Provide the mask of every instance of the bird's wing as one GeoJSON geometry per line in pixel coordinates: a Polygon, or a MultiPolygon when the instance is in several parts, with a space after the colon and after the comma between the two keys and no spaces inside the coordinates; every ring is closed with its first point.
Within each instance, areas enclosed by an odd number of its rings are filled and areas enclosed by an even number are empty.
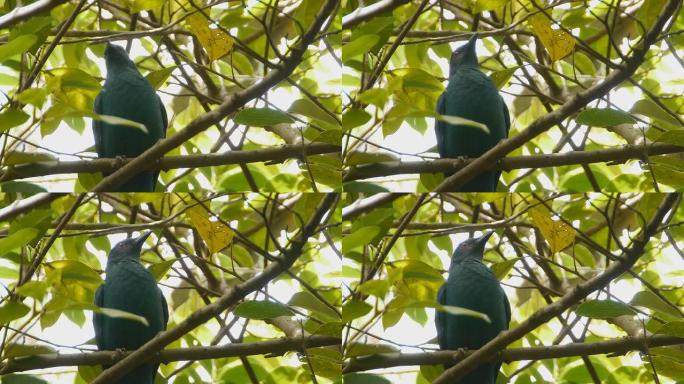
{"type": "MultiPolygon", "coordinates": [[[[99,350],[105,350],[104,342],[102,332],[102,323],[103,315],[99,313],[93,313],[93,322],[94,326],[96,343],[99,350]]],[[[94,304],[101,308],[104,304],[104,291],[105,287],[103,283],[96,289],[95,295],[94,304]]]]}
{"type": "Polygon", "coordinates": [[[163,125],[163,132],[162,137],[166,137],[166,133],[168,126],[168,119],[167,112],[163,103],[158,94],[157,97],[159,104],[162,119],[163,125]]]}
{"type": "MultiPolygon", "coordinates": [[[[438,152],[439,152],[441,158],[448,157],[446,153],[445,136],[445,122],[435,118],[435,130],[437,141],[438,152]]],[[[442,115],[446,113],[446,109],[444,97],[445,93],[443,93],[438,97],[436,112],[442,115]]]]}
{"type": "Polygon", "coordinates": [[[511,319],[511,310],[510,303],[505,293],[506,292],[503,292],[504,302],[504,306],[506,318],[506,329],[508,329],[511,319]]]}
{"type": "MultiPolygon", "coordinates": [[[[156,95],[157,97],[158,102],[162,120],[163,129],[162,134],[162,138],[166,137],[166,134],[168,126],[168,118],[166,110],[164,105],[159,95],[156,95]]],[[[157,181],[158,180],[160,171],[156,170],[154,174],[153,181],[154,182],[153,189],[154,191],[154,185],[156,185],[157,181]]]]}
{"type": "MultiPolygon", "coordinates": [[[[500,97],[503,108],[505,127],[505,138],[508,138],[511,123],[510,122],[510,114],[506,104],[501,95],[499,95],[500,97]]],[[[502,171],[498,170],[496,178],[497,182],[501,180],[500,179],[502,171]]],[[[494,185],[494,192],[496,189],[496,185],[494,185]]]]}
{"type": "MultiPolygon", "coordinates": [[[[446,348],[447,343],[445,331],[444,327],[446,326],[446,312],[442,311],[436,310],[435,318],[437,333],[438,343],[442,349],[446,348]]],[[[439,304],[446,305],[447,298],[446,297],[446,284],[444,284],[438,289],[437,301],[439,304]]]]}
{"type": "Polygon", "coordinates": [[[507,138],[509,134],[511,122],[510,119],[510,114],[506,104],[502,96],[500,94],[501,102],[503,106],[504,117],[505,121],[505,137],[507,138]]]}
{"type": "MultiPolygon", "coordinates": [[[[102,128],[101,121],[93,119],[92,126],[93,133],[95,141],[95,149],[99,157],[105,157],[103,144],[102,141],[102,134],[101,130],[102,128]]],[[[102,114],[102,93],[99,93],[96,97],[94,103],[94,112],[98,114],[102,114]]]]}
{"type": "Polygon", "coordinates": [[[166,330],[169,317],[168,306],[167,302],[161,290],[158,288],[159,295],[161,299],[162,310],[163,316],[163,329],[166,330]]]}

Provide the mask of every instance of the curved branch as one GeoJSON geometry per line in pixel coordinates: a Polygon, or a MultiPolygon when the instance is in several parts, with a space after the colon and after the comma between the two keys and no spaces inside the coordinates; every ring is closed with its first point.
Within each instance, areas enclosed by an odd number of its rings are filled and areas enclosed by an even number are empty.
{"type": "Polygon", "coordinates": [[[276,69],[268,73],[261,82],[230,95],[221,105],[195,119],[182,129],[172,136],[161,140],[137,157],[115,172],[105,178],[93,188],[93,192],[107,191],[127,180],[147,164],[154,162],[165,154],[223,119],[230,114],[235,112],[249,101],[262,95],[276,84],[289,76],[301,61],[308,46],[314,42],[325,20],[330,17],[333,11],[338,6],[339,0],[328,0],[322,8],[309,29],[302,35],[299,45],[291,50],[290,56],[276,69]]]}
{"type": "MultiPolygon", "coordinates": [[[[265,354],[272,355],[280,355],[290,351],[299,351],[303,349],[337,345],[341,344],[341,339],[336,337],[314,335],[309,337],[287,338],[259,342],[231,344],[216,346],[207,346],[166,349],[157,353],[151,361],[166,364],[177,361],[190,361],[231,357],[249,356],[265,354]]],[[[115,363],[132,354],[132,351],[100,351],[90,353],[39,355],[33,356],[29,359],[11,360],[5,363],[0,364],[0,371],[3,375],[9,373],[64,366],[88,366],[115,363]]]]}
{"type": "Polygon", "coordinates": [[[28,5],[16,8],[5,15],[0,16],[0,29],[9,27],[21,21],[25,20],[42,12],[47,11],[57,6],[66,2],[68,0],[40,0],[28,5]]]}
{"type": "Polygon", "coordinates": [[[402,5],[409,3],[410,0],[382,0],[368,6],[355,9],[354,11],[342,17],[342,28],[347,29],[383,13],[389,12],[402,5]]]}
{"type": "MultiPolygon", "coordinates": [[[[483,170],[501,169],[507,171],[515,169],[530,169],[606,162],[611,163],[621,163],[634,159],[642,159],[646,156],[653,156],[684,152],[684,147],[662,143],[655,143],[647,145],[626,145],[621,147],[590,151],[573,151],[565,153],[556,153],[537,155],[505,157],[498,162],[486,165],[483,170]]],[[[476,159],[438,159],[429,161],[395,162],[377,163],[365,166],[351,167],[343,177],[344,182],[356,180],[403,174],[426,173],[435,173],[452,171],[458,171],[473,163],[476,159]]]]}
{"type": "MultiPolygon", "coordinates": [[[[507,362],[526,360],[537,360],[579,356],[585,356],[601,354],[624,354],[630,351],[641,350],[646,347],[650,348],[673,345],[684,345],[684,338],[666,335],[654,335],[650,336],[628,337],[592,343],[572,343],[561,345],[506,349],[489,359],[507,362]]],[[[343,373],[348,373],[401,366],[420,365],[454,364],[460,362],[466,357],[472,355],[475,351],[438,351],[433,352],[406,354],[386,354],[374,355],[363,358],[358,358],[350,360],[343,369],[343,373]]]]}
{"type": "MultiPolygon", "coordinates": [[[[307,156],[341,152],[341,147],[337,145],[321,143],[285,145],[278,148],[272,148],[243,151],[233,151],[217,154],[204,154],[162,157],[155,162],[144,164],[137,169],[142,170],[162,170],[167,171],[171,169],[186,168],[192,168],[262,162],[273,163],[280,163],[292,158],[303,158],[307,156]]],[[[58,174],[109,172],[113,172],[132,162],[135,159],[103,158],[92,160],[67,161],[34,163],[12,167],[0,173],[0,180],[4,181],[58,174]]]]}

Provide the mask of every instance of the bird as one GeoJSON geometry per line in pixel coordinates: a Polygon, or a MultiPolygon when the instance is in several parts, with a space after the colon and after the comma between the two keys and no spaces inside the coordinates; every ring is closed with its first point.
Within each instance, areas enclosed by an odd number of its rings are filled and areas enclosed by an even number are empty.
{"type": "MultiPolygon", "coordinates": [[[[149,231],[136,238],[130,238],[117,243],[109,253],[106,266],[106,277],[104,283],[97,288],[94,301],[96,306],[124,311],[143,317],[147,320],[148,326],[136,320],[109,316],[96,312],[93,317],[96,344],[99,350],[133,350],[137,349],[153,338],[158,333],[166,329],[169,316],[166,300],[152,275],[140,262],[141,249],[145,241],[152,232],[149,231]]],[[[137,367],[125,375],[118,383],[152,384],[160,363],[145,363],[137,367]]]]}
{"type": "MultiPolygon", "coordinates": [[[[503,139],[507,138],[510,128],[510,116],[507,106],[491,79],[480,71],[476,51],[477,32],[475,33],[466,44],[456,49],[450,57],[448,85],[438,99],[436,109],[437,114],[464,118],[484,124],[488,127],[489,133],[470,125],[454,125],[438,119],[434,120],[438,151],[441,158],[479,157],[503,139]]],[[[502,170],[483,171],[451,192],[495,192],[502,170]]],[[[454,172],[444,172],[445,177],[449,177],[454,172]]]]}
{"type": "MultiPolygon", "coordinates": [[[[490,318],[491,324],[480,318],[466,315],[455,315],[442,311],[437,311],[435,318],[439,346],[441,350],[478,349],[495,337],[501,332],[508,329],[511,318],[510,304],[506,295],[491,269],[483,263],[483,254],[486,243],[494,232],[489,232],[481,237],[468,239],[457,247],[452,256],[447,281],[438,289],[437,302],[442,305],[461,307],[486,314],[490,318]]],[[[454,384],[494,384],[502,362],[490,362],[479,365],[454,384]]],[[[445,369],[452,366],[446,364],[445,369]]]]}
{"type": "MultiPolygon", "coordinates": [[[[95,148],[99,158],[136,157],[151,147],[159,140],[165,137],[168,124],[166,110],[160,98],[148,80],[142,76],[122,46],[107,43],[104,56],[107,70],[107,74],[103,88],[94,100],[94,113],[101,115],[109,115],[127,119],[143,124],[148,132],[128,126],[111,124],[94,118],[92,127],[95,141],[95,148]]],[[[138,172],[126,181],[113,188],[112,192],[154,192],[159,173],[158,169],[138,172]]]]}

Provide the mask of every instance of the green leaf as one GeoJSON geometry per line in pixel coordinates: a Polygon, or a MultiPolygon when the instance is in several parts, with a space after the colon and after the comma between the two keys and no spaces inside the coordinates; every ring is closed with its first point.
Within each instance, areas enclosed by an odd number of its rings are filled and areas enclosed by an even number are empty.
{"type": "Polygon", "coordinates": [[[354,166],[364,164],[369,164],[374,163],[399,161],[401,159],[395,155],[391,153],[383,152],[368,152],[354,151],[348,154],[347,165],[350,166],[354,166]]]}
{"type": "Polygon", "coordinates": [[[448,123],[452,125],[464,125],[473,127],[479,129],[488,134],[490,133],[489,128],[484,124],[475,121],[460,117],[456,116],[446,115],[437,114],[437,119],[448,123]]]}
{"type": "Polygon", "coordinates": [[[354,319],[364,316],[372,310],[372,306],[362,301],[352,300],[345,304],[342,308],[342,322],[348,322],[354,319]]]}
{"type": "Polygon", "coordinates": [[[16,165],[29,163],[50,162],[57,162],[58,158],[50,153],[40,152],[30,152],[16,151],[12,150],[7,152],[4,164],[7,165],[16,165]]]}
{"type": "Polygon", "coordinates": [[[371,115],[363,109],[352,108],[345,112],[343,116],[343,121],[342,125],[345,130],[349,130],[356,127],[363,125],[371,119],[371,115]]]}
{"type": "Polygon", "coordinates": [[[288,112],[305,116],[310,118],[319,120],[334,125],[338,125],[338,123],[333,116],[324,110],[319,106],[309,99],[299,99],[294,101],[290,107],[289,106],[288,112]]]}
{"type": "Polygon", "coordinates": [[[15,100],[27,104],[33,105],[38,108],[41,108],[44,103],[46,97],[48,93],[45,88],[30,88],[25,90],[19,94],[15,95],[15,100]]]}
{"type": "Polygon", "coordinates": [[[0,307],[0,325],[6,324],[13,320],[20,318],[27,314],[30,310],[29,306],[19,303],[11,301],[0,307]]]}
{"type": "Polygon", "coordinates": [[[385,297],[389,289],[389,282],[385,280],[369,280],[359,285],[358,290],[359,292],[364,294],[371,295],[381,298],[385,297]]]}
{"type": "Polygon", "coordinates": [[[308,291],[301,291],[294,294],[288,303],[288,305],[302,308],[324,316],[335,321],[341,320],[339,316],[332,308],[308,291]]]}
{"type": "Polygon", "coordinates": [[[376,193],[391,192],[386,188],[377,184],[371,183],[353,181],[351,182],[344,183],[343,188],[345,192],[354,193],[367,193],[371,194],[376,193]]]}
{"type": "Polygon", "coordinates": [[[24,284],[16,289],[17,294],[34,298],[39,301],[43,299],[49,287],[45,281],[29,281],[24,284]]]}
{"type": "Polygon", "coordinates": [[[342,48],[342,59],[344,63],[359,56],[371,50],[371,48],[377,44],[380,40],[380,36],[373,34],[369,34],[367,35],[361,36],[353,40],[346,44],[342,48]]]}
{"type": "Polygon", "coordinates": [[[233,119],[235,123],[248,126],[263,127],[267,127],[279,124],[290,124],[294,122],[288,115],[283,112],[267,108],[245,108],[238,112],[233,119]]]}
{"type": "Polygon", "coordinates": [[[344,375],[343,380],[344,384],[391,384],[392,382],[388,379],[382,376],[373,374],[363,373],[349,373],[344,375]]]}
{"type": "Polygon", "coordinates": [[[576,118],[576,122],[580,124],[599,127],[610,127],[621,124],[635,124],[636,120],[629,114],[618,110],[607,108],[595,108],[591,109],[587,109],[579,113],[576,118]]]}
{"type": "Polygon", "coordinates": [[[498,89],[502,89],[508,82],[516,70],[521,67],[517,66],[515,67],[509,68],[491,73],[490,78],[496,87],[498,89]]]}
{"type": "Polygon", "coordinates": [[[630,302],[631,305],[643,307],[666,314],[670,315],[674,317],[680,317],[680,313],[674,308],[669,305],[654,293],[651,291],[641,291],[636,293],[630,302]]]}
{"type": "Polygon", "coordinates": [[[509,0],[476,0],[475,5],[473,12],[475,13],[479,13],[483,11],[496,10],[500,9],[507,4],[509,0]]]}
{"type": "Polygon", "coordinates": [[[465,308],[456,306],[452,306],[444,305],[437,304],[436,309],[453,315],[460,315],[478,318],[488,323],[492,323],[490,319],[485,313],[483,313],[465,308]]]}
{"type": "Polygon", "coordinates": [[[30,356],[45,355],[52,354],[56,354],[59,352],[57,350],[47,345],[31,345],[23,344],[9,343],[6,347],[3,354],[4,358],[12,358],[30,356]]]}
{"type": "Polygon", "coordinates": [[[682,146],[684,146],[684,130],[669,130],[671,131],[666,131],[661,134],[656,140],[658,142],[682,146]]]}
{"type": "Polygon", "coordinates": [[[75,260],[68,260],[56,260],[45,265],[48,267],[57,270],[61,273],[61,281],[69,280],[78,281],[94,287],[99,286],[103,281],[99,274],[86,264],[75,260]]]}
{"type": "Polygon", "coordinates": [[[669,125],[675,127],[679,127],[680,124],[678,120],[671,115],[660,106],[650,99],[643,99],[638,101],[634,104],[630,110],[630,112],[634,114],[638,114],[646,116],[650,118],[669,125]]]}
{"type": "Polygon", "coordinates": [[[94,306],[83,309],[89,309],[94,312],[99,313],[112,318],[126,319],[142,323],[146,326],[149,326],[149,323],[145,317],[121,310],[110,308],[106,308],[94,306]]]}
{"type": "Polygon", "coordinates": [[[684,337],[684,321],[675,321],[667,323],[660,327],[656,333],[668,335],[678,337],[684,337]]]}
{"type": "Polygon", "coordinates": [[[0,239],[0,255],[3,255],[26,245],[38,234],[38,230],[33,228],[24,228],[15,232],[4,238],[0,239]]]}
{"type": "Polygon", "coordinates": [[[348,253],[360,248],[367,244],[374,238],[379,234],[382,228],[378,226],[367,226],[359,229],[343,237],[342,242],[342,249],[343,253],[348,253]]]}
{"type": "Polygon", "coordinates": [[[29,117],[29,115],[18,109],[10,108],[0,113],[0,132],[4,132],[11,128],[19,125],[25,122],[29,117]]]}
{"type": "Polygon", "coordinates": [[[111,125],[116,125],[128,127],[138,129],[145,133],[148,133],[148,131],[144,124],[127,119],[116,116],[108,115],[104,115],[93,113],[85,113],[87,115],[95,120],[99,120],[111,125]]]}
{"type": "Polygon", "coordinates": [[[16,55],[21,54],[29,50],[38,39],[36,35],[31,34],[29,35],[24,35],[18,36],[5,44],[0,45],[0,57],[2,61],[4,61],[16,55]]]}
{"type": "Polygon", "coordinates": [[[169,67],[163,68],[159,70],[153,71],[147,74],[146,77],[154,89],[159,89],[165,82],[177,66],[174,65],[169,67]]]}
{"type": "Polygon", "coordinates": [[[169,270],[172,264],[177,260],[174,258],[150,265],[148,269],[155,279],[156,281],[160,281],[166,274],[169,270]]]}
{"type": "Polygon", "coordinates": [[[233,314],[240,317],[259,320],[272,319],[281,316],[291,316],[294,314],[287,307],[279,303],[268,301],[245,301],[237,306],[234,311],[233,314]]]}
{"type": "Polygon", "coordinates": [[[628,305],[618,302],[610,300],[588,300],[579,305],[575,311],[577,315],[587,317],[601,319],[608,319],[626,315],[634,315],[635,313],[628,305]]]}
{"type": "Polygon", "coordinates": [[[491,268],[495,275],[498,280],[501,280],[506,277],[515,264],[520,258],[516,257],[508,260],[491,265],[491,268]]]}
{"type": "Polygon", "coordinates": [[[362,103],[375,105],[380,108],[384,107],[389,97],[389,93],[386,89],[380,88],[372,88],[365,91],[357,96],[357,100],[362,103]]]}
{"type": "Polygon", "coordinates": [[[395,347],[391,345],[385,344],[374,344],[354,342],[349,342],[346,357],[350,358],[355,357],[372,355],[381,354],[398,353],[401,351],[395,347]]]}

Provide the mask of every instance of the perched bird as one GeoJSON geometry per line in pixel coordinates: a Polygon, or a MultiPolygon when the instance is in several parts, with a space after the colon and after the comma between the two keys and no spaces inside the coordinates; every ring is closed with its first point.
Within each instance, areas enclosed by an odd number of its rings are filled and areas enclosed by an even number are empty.
{"type": "MultiPolygon", "coordinates": [[[[125,157],[129,158],[136,157],[152,146],[159,140],[165,136],[168,123],[165,108],[155,90],[146,78],[141,75],[134,64],[129,58],[123,47],[107,43],[105,54],[107,75],[103,89],[96,98],[94,104],[94,112],[98,114],[116,116],[144,124],[148,132],[146,133],[139,129],[121,125],[115,125],[93,119],[93,131],[95,139],[95,148],[99,158],[125,157]]],[[[135,175],[120,185],[116,186],[113,191],[135,192],[153,192],[159,175],[159,171],[144,171],[135,175]]]]}
{"type": "MultiPolygon", "coordinates": [[[[478,349],[495,337],[502,331],[507,330],[512,315],[508,299],[491,269],[482,262],[485,244],[493,232],[489,232],[482,237],[469,239],[460,244],[453,253],[447,281],[439,288],[437,300],[440,304],[465,308],[486,314],[492,322],[488,323],[480,318],[463,315],[454,315],[441,311],[437,311],[435,320],[440,348],[444,350],[457,350],[462,348],[472,350],[478,349]]],[[[455,384],[494,384],[501,365],[501,362],[482,363],[455,384]]]]}
{"type": "MultiPolygon", "coordinates": [[[[450,61],[449,79],[447,88],[439,97],[436,110],[438,114],[461,117],[484,124],[489,128],[489,133],[470,125],[453,125],[441,120],[436,120],[435,127],[438,150],[441,158],[478,157],[507,137],[510,129],[510,118],[508,109],[494,84],[485,74],[480,71],[476,53],[477,34],[474,34],[468,42],[453,52],[450,61]]],[[[495,170],[483,172],[465,183],[454,192],[495,192],[501,171],[495,170]]],[[[453,173],[445,173],[446,178],[453,173]]]]}
{"type": "MultiPolygon", "coordinates": [[[[106,267],[106,280],[95,292],[95,304],[100,307],[120,310],[144,317],[149,325],[130,319],[110,317],[96,312],[93,318],[96,342],[98,350],[110,350],[123,349],[128,351],[137,349],[166,328],[169,317],[167,303],[153,276],[140,262],[141,247],[152,232],[148,232],[137,238],[130,238],[120,242],[113,247],[109,254],[106,267]]],[[[153,384],[159,363],[145,363],[132,370],[121,379],[119,383],[153,384]]]]}

